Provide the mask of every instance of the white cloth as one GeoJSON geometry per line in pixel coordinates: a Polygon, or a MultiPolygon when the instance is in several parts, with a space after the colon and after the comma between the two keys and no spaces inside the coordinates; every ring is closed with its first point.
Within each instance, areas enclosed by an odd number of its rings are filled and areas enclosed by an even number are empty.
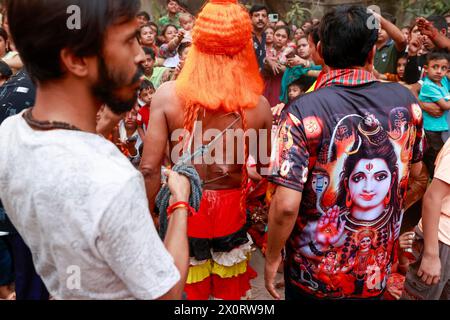
{"type": "Polygon", "coordinates": [[[0,196],[10,219],[31,250],[35,266],[51,295],[57,299],[156,299],[168,292],[180,280],[180,275],[171,257],[164,247],[156,231],[149,212],[143,177],[118,150],[112,143],[97,135],[82,132],[62,130],[44,131],[34,131],[26,123],[20,114],[4,121],[0,129],[0,196]]]}

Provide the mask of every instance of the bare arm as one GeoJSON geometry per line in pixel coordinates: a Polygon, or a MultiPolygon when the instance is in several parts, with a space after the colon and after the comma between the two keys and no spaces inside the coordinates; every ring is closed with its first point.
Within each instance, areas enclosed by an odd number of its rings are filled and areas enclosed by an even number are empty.
{"type": "Polygon", "coordinates": [[[386,30],[386,31],[390,38],[394,41],[397,51],[402,52],[406,49],[407,44],[407,40],[404,35],[398,27],[386,19],[380,16],[380,21],[382,29],[386,30]]]}
{"type": "Polygon", "coordinates": [[[450,110],[450,101],[448,101],[444,99],[440,99],[440,100],[436,102],[439,107],[443,110],[450,110]]]}
{"type": "Polygon", "coordinates": [[[144,176],[148,201],[150,209],[153,212],[156,197],[161,187],[161,167],[166,151],[166,147],[169,136],[168,128],[164,110],[168,102],[164,87],[161,87],[162,90],[158,90],[153,98],[151,106],[152,112],[149,123],[149,128],[153,128],[147,132],[144,142],[144,147],[140,170],[144,176]]]}
{"type": "Polygon", "coordinates": [[[144,141],[145,137],[145,134],[143,128],[140,126],[138,126],[138,133],[141,139],[141,141],[144,141]]]}
{"type": "MultiPolygon", "coordinates": [[[[166,248],[173,258],[176,266],[180,273],[180,281],[166,294],[159,299],[162,300],[180,300],[183,292],[187,277],[189,265],[189,247],[187,233],[187,210],[183,208],[175,211],[170,218],[166,237],[164,243],[166,248]]],[[[175,203],[179,201],[188,202],[190,193],[190,185],[188,179],[172,172],[170,172],[168,182],[172,196],[171,203],[175,203]]]]}
{"type": "Polygon", "coordinates": [[[441,212],[441,206],[436,204],[442,203],[444,197],[450,194],[450,185],[440,180],[435,178],[432,182],[424,197],[422,213],[422,221],[424,237],[424,250],[421,265],[419,269],[418,276],[421,277],[422,281],[430,285],[438,283],[441,272],[441,265],[439,257],[439,248],[438,231],[441,212]]]}
{"type": "Polygon", "coordinates": [[[279,295],[276,291],[274,286],[274,282],[277,270],[281,262],[281,252],[295,225],[302,197],[302,193],[294,190],[279,186],[272,200],[269,213],[268,239],[266,255],[265,278],[265,284],[267,289],[272,296],[277,299],[281,299],[279,295]]]}
{"type": "Polygon", "coordinates": [[[442,116],[443,115],[443,111],[439,105],[435,103],[433,103],[423,102],[419,100],[419,96],[421,88],[421,86],[419,83],[415,83],[409,86],[410,90],[419,102],[419,104],[422,110],[426,112],[432,116],[437,118],[442,116]]]}
{"type": "Polygon", "coordinates": [[[265,97],[261,97],[258,109],[259,107],[258,114],[261,114],[263,122],[263,126],[262,129],[267,133],[266,137],[258,135],[258,150],[259,154],[253,156],[257,161],[257,172],[263,176],[267,175],[266,174],[265,169],[269,167],[270,163],[271,149],[271,136],[273,117],[270,105],[268,101],[265,97]]]}
{"type": "Polygon", "coordinates": [[[423,18],[418,18],[417,20],[417,24],[421,33],[424,35],[428,36],[434,43],[437,47],[443,49],[450,50],[450,39],[448,38],[442,33],[437,29],[436,29],[432,23],[423,18]]]}

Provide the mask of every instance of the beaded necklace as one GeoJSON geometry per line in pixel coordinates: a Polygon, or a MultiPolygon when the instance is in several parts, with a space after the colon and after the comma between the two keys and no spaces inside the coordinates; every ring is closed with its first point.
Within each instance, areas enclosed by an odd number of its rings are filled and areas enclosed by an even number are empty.
{"type": "Polygon", "coordinates": [[[64,130],[80,131],[82,130],[74,126],[63,122],[53,121],[40,121],[33,118],[32,113],[32,108],[31,108],[22,114],[24,119],[30,127],[36,130],[48,131],[53,130],[59,129],[64,130]]]}

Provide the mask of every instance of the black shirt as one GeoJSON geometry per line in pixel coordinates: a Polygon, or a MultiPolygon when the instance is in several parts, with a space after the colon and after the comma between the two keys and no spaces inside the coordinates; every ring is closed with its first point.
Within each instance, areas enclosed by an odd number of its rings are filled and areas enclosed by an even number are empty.
{"type": "Polygon", "coordinates": [[[255,34],[253,34],[253,41],[254,47],[258,62],[260,70],[261,71],[263,70],[264,64],[264,60],[266,57],[266,35],[264,31],[262,34],[262,41],[260,42],[255,34]]]}

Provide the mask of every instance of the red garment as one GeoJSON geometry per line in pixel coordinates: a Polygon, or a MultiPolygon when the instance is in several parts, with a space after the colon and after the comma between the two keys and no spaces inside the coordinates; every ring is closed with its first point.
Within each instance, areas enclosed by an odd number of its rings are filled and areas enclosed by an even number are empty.
{"type": "Polygon", "coordinates": [[[142,126],[144,129],[144,131],[147,131],[150,117],[150,108],[148,105],[144,105],[139,111],[137,117],[137,122],[138,126],[142,126]]]}
{"type": "Polygon", "coordinates": [[[188,236],[192,238],[214,239],[230,235],[235,233],[244,227],[246,223],[246,217],[244,213],[241,213],[240,207],[241,189],[234,189],[232,190],[204,190],[201,204],[199,212],[192,217],[189,218],[188,227],[188,236]]]}
{"type": "Polygon", "coordinates": [[[187,284],[185,287],[185,291],[189,300],[207,300],[211,297],[224,300],[239,300],[244,297],[251,288],[250,281],[257,277],[257,273],[248,265],[247,270],[244,274],[231,278],[223,279],[217,275],[213,275],[200,282],[193,284],[187,284]]]}

